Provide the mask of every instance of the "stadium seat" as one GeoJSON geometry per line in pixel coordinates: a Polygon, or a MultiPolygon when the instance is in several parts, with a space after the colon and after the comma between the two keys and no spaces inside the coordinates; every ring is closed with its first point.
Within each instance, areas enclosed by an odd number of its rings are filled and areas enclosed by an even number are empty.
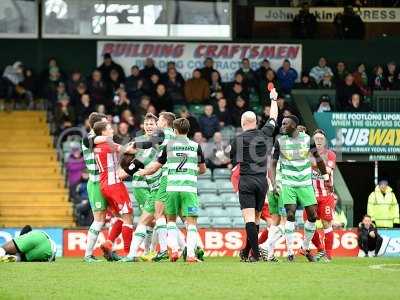
{"type": "Polygon", "coordinates": [[[214,180],[223,179],[230,179],[231,175],[231,170],[226,168],[218,168],[214,170],[213,175],[214,180]]]}
{"type": "Polygon", "coordinates": [[[232,140],[235,136],[235,128],[232,126],[226,126],[221,129],[221,133],[223,137],[224,140],[232,140]]]}
{"type": "Polygon", "coordinates": [[[204,105],[189,105],[188,109],[190,113],[196,117],[198,117],[202,115],[204,111],[204,105]]]}
{"type": "Polygon", "coordinates": [[[242,215],[242,213],[239,207],[227,207],[225,210],[227,214],[227,216],[232,217],[241,217],[242,215]]]}
{"type": "Polygon", "coordinates": [[[211,225],[211,219],[209,217],[205,216],[206,217],[199,217],[197,221],[199,226],[202,227],[210,227],[211,225]]]}
{"type": "Polygon", "coordinates": [[[241,217],[237,217],[233,218],[233,227],[236,228],[243,228],[245,224],[243,218],[241,217]]]}
{"type": "Polygon", "coordinates": [[[231,228],[232,226],[232,219],[228,217],[217,217],[212,219],[212,227],[221,228],[231,228]]]}
{"type": "Polygon", "coordinates": [[[219,217],[223,217],[227,216],[226,213],[226,211],[224,209],[216,207],[208,207],[204,209],[205,213],[205,216],[208,216],[212,218],[219,217]]]}
{"type": "Polygon", "coordinates": [[[218,191],[219,194],[227,193],[231,193],[233,192],[233,188],[231,183],[230,180],[224,180],[220,179],[215,181],[218,191]]]}
{"type": "Polygon", "coordinates": [[[198,179],[201,180],[212,180],[212,174],[211,170],[207,168],[205,173],[203,174],[198,176],[198,179]]]}
{"type": "Polygon", "coordinates": [[[208,211],[205,209],[200,208],[198,212],[198,216],[201,217],[208,217],[208,211]]]}
{"type": "Polygon", "coordinates": [[[201,194],[199,197],[200,203],[202,207],[222,207],[223,201],[222,203],[221,198],[216,195],[212,194],[201,194]]]}
{"type": "Polygon", "coordinates": [[[209,193],[216,194],[217,190],[217,188],[216,183],[211,181],[212,180],[199,180],[198,183],[198,190],[199,194],[209,193]]]}

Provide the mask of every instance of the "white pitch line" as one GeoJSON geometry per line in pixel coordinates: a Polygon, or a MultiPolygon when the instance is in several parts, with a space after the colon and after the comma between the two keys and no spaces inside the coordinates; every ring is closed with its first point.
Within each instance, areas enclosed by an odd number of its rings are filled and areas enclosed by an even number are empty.
{"type": "Polygon", "coordinates": [[[400,271],[400,264],[381,264],[377,265],[373,265],[367,266],[371,269],[377,270],[394,271],[400,271]],[[391,268],[389,267],[394,266],[399,267],[397,268],[391,268]]]}

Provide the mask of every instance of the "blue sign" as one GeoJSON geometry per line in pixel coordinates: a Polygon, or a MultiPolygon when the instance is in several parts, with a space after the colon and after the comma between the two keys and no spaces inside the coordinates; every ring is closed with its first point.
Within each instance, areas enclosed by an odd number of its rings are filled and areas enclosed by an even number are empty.
{"type": "Polygon", "coordinates": [[[385,256],[393,256],[400,257],[400,230],[391,229],[385,230],[379,230],[378,228],[378,233],[380,234],[383,239],[383,241],[379,254],[385,256]]]}
{"type": "MultiPolygon", "coordinates": [[[[54,242],[56,243],[57,247],[57,252],[56,256],[61,257],[63,253],[63,229],[57,228],[41,228],[37,230],[41,230],[47,233],[54,242]]],[[[19,236],[20,230],[20,228],[0,228],[0,246],[11,240],[15,237],[19,236]]],[[[36,230],[35,227],[34,230],[36,230]]]]}

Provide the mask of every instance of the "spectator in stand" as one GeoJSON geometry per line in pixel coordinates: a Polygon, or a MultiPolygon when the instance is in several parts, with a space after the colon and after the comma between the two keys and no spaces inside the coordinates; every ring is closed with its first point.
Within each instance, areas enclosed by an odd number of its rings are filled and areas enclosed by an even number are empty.
{"type": "Polygon", "coordinates": [[[24,79],[23,70],[23,66],[21,62],[17,61],[12,65],[7,66],[4,71],[2,78],[2,83],[4,91],[8,106],[12,107],[12,99],[14,98],[16,90],[16,86],[22,83],[24,79]]]}
{"type": "Polygon", "coordinates": [[[202,104],[206,102],[208,100],[209,96],[209,83],[203,78],[201,78],[201,74],[200,69],[195,69],[193,72],[193,77],[186,82],[184,92],[185,90],[185,96],[187,103],[194,104],[202,104]]]}
{"type": "Polygon", "coordinates": [[[341,61],[337,63],[334,77],[336,86],[343,84],[344,84],[345,79],[346,77],[349,73],[346,66],[344,62],[341,61]]]}
{"type": "Polygon", "coordinates": [[[374,67],[373,72],[373,76],[371,82],[371,86],[373,90],[387,90],[388,88],[388,83],[387,79],[384,75],[384,71],[382,67],[383,66],[378,65],[374,67]]]}
{"type": "Polygon", "coordinates": [[[365,35],[365,26],[360,16],[356,13],[354,11],[353,7],[349,5],[345,7],[343,12],[336,15],[334,20],[334,24],[336,28],[336,34],[337,38],[344,39],[363,39],[365,35]]]}
{"type": "Polygon", "coordinates": [[[88,83],[88,90],[92,100],[93,100],[94,104],[97,105],[103,104],[108,112],[111,112],[113,107],[112,98],[110,91],[107,84],[102,78],[102,74],[100,70],[97,69],[92,72],[92,76],[90,81],[88,83]]]}
{"type": "Polygon", "coordinates": [[[363,103],[363,102],[360,95],[358,94],[353,94],[351,97],[350,103],[346,110],[346,111],[351,112],[367,112],[371,111],[371,110],[367,104],[363,103]]]}
{"type": "Polygon", "coordinates": [[[118,125],[118,128],[117,133],[114,138],[114,141],[119,144],[121,145],[125,145],[131,141],[132,139],[132,138],[129,133],[129,126],[128,124],[124,122],[120,122],[118,125]]]}
{"type": "Polygon", "coordinates": [[[74,106],[79,104],[81,100],[81,96],[84,94],[89,94],[86,83],[82,82],[80,83],[79,83],[75,90],[73,92],[71,96],[71,102],[74,106]]]}
{"type": "Polygon", "coordinates": [[[363,63],[362,63],[357,66],[356,70],[353,74],[354,79],[354,83],[357,85],[360,90],[360,91],[363,96],[367,96],[371,95],[371,91],[369,85],[369,81],[365,66],[363,63]]]}
{"type": "Polygon", "coordinates": [[[131,67],[131,75],[126,78],[125,85],[125,89],[127,92],[128,96],[132,101],[135,97],[135,93],[138,89],[139,82],[142,78],[140,75],[140,70],[138,66],[135,65],[131,67]]]}
{"type": "Polygon", "coordinates": [[[359,247],[364,253],[365,257],[369,257],[369,251],[374,251],[374,257],[377,257],[379,252],[382,245],[383,239],[378,233],[377,229],[372,222],[371,217],[372,216],[366,215],[363,218],[362,222],[359,223],[358,232],[358,243],[359,247]]]}
{"type": "Polygon", "coordinates": [[[271,108],[270,104],[265,104],[262,113],[259,117],[259,123],[258,128],[260,129],[264,127],[265,123],[269,120],[270,116],[270,108],[271,108]]]}
{"type": "Polygon", "coordinates": [[[145,62],[144,63],[144,67],[140,72],[141,77],[142,77],[148,81],[153,74],[158,74],[156,75],[161,76],[161,74],[160,70],[156,67],[155,68],[154,60],[151,58],[146,58],[145,62]]]}
{"type": "Polygon", "coordinates": [[[106,110],[104,105],[100,104],[101,105],[97,105],[96,108],[96,112],[100,113],[101,114],[106,114],[106,110]]]}
{"type": "Polygon", "coordinates": [[[78,183],[79,183],[83,172],[85,168],[85,164],[81,152],[79,145],[74,145],[71,150],[70,156],[69,157],[65,165],[66,170],[67,172],[68,180],[68,184],[71,192],[74,192],[78,183]]]}
{"type": "Polygon", "coordinates": [[[64,81],[66,77],[63,71],[59,66],[57,61],[56,58],[52,57],[48,59],[48,65],[46,69],[42,71],[41,75],[40,76],[40,82],[47,83],[48,81],[52,82],[57,81],[64,81]]]}
{"type": "Polygon", "coordinates": [[[145,95],[144,94],[141,99],[138,107],[136,107],[135,112],[135,119],[141,124],[142,124],[144,120],[144,116],[146,115],[150,105],[151,105],[151,99],[149,96],[145,95]]]}
{"type": "Polygon", "coordinates": [[[397,84],[399,73],[397,69],[396,63],[392,61],[387,64],[387,68],[385,76],[387,81],[388,87],[388,89],[393,90],[396,85],[397,87],[397,84]]]}
{"type": "Polygon", "coordinates": [[[139,130],[139,126],[137,126],[135,118],[132,113],[128,108],[121,113],[120,120],[120,122],[124,122],[128,124],[129,128],[128,131],[130,136],[132,137],[136,137],[136,135],[139,130]]]}
{"type": "Polygon", "coordinates": [[[150,78],[150,80],[146,80],[145,79],[143,88],[146,95],[148,95],[151,97],[155,95],[157,85],[161,83],[160,76],[157,74],[152,74],[150,78]]]}
{"type": "Polygon", "coordinates": [[[73,199],[75,206],[75,215],[76,221],[79,226],[90,226],[93,220],[93,216],[91,211],[90,204],[88,198],[87,184],[89,176],[87,172],[83,172],[80,181],[76,188],[75,194],[75,198],[73,199]]]}
{"type": "Polygon", "coordinates": [[[118,115],[123,111],[130,108],[130,101],[124,88],[119,88],[116,92],[115,96],[114,97],[114,104],[115,108],[114,110],[117,115],[118,115]]]}
{"type": "Polygon", "coordinates": [[[280,86],[279,82],[277,81],[275,72],[271,69],[268,69],[266,72],[265,77],[264,79],[260,81],[259,90],[260,98],[263,104],[264,103],[268,101],[269,101],[269,93],[267,89],[267,87],[269,83],[273,83],[276,89],[279,90],[280,86]]]}
{"type": "Polygon", "coordinates": [[[240,96],[246,103],[247,104],[249,100],[249,96],[247,92],[244,89],[241,83],[235,81],[229,85],[227,85],[227,89],[225,93],[228,101],[228,105],[231,107],[235,105],[236,99],[240,96]]]}
{"type": "Polygon", "coordinates": [[[295,89],[313,89],[317,88],[317,87],[316,83],[312,80],[308,74],[308,73],[303,72],[301,78],[300,82],[295,84],[295,89]]]}
{"type": "Polygon", "coordinates": [[[181,118],[185,118],[189,121],[190,127],[188,134],[188,137],[191,138],[193,137],[194,133],[200,131],[200,127],[198,122],[196,118],[190,114],[190,113],[186,107],[182,107],[180,110],[180,116],[181,118]]]}
{"type": "Polygon", "coordinates": [[[332,80],[332,76],[328,73],[325,73],[323,77],[318,86],[321,89],[333,89],[335,88],[335,84],[332,80]]]}
{"type": "Polygon", "coordinates": [[[112,69],[110,70],[109,79],[109,85],[111,89],[111,92],[114,93],[119,89],[124,86],[124,79],[121,78],[117,70],[116,69],[112,69]]]}
{"type": "Polygon", "coordinates": [[[157,111],[159,113],[164,111],[171,112],[173,111],[173,103],[171,98],[167,93],[166,88],[164,84],[161,83],[157,85],[155,94],[152,99],[152,103],[157,111]]]}
{"type": "Polygon", "coordinates": [[[238,96],[236,99],[235,104],[232,110],[232,116],[233,126],[237,128],[241,126],[241,117],[243,113],[247,110],[247,106],[246,102],[242,97],[238,96]]]}
{"type": "Polygon", "coordinates": [[[266,74],[267,70],[271,69],[269,60],[268,59],[264,59],[261,63],[259,68],[256,71],[256,73],[258,81],[261,80],[263,80],[266,76],[266,74]]]}
{"type": "Polygon", "coordinates": [[[217,117],[214,113],[212,105],[205,105],[204,109],[204,113],[199,119],[199,125],[204,137],[207,139],[211,138],[214,134],[216,132],[220,130],[219,121],[217,117]]]}
{"type": "Polygon", "coordinates": [[[280,84],[280,87],[283,93],[287,94],[291,94],[290,93],[297,79],[298,75],[297,71],[293,68],[292,68],[289,60],[286,58],[283,62],[282,66],[277,70],[277,74],[276,75],[278,80],[280,84]]]}
{"type": "Polygon", "coordinates": [[[214,68],[214,62],[212,58],[211,57],[207,57],[204,62],[204,67],[200,70],[202,75],[202,78],[206,79],[209,84],[211,84],[212,83],[211,78],[211,74],[214,72],[218,72],[219,76],[220,75],[218,71],[215,69],[214,68]]]}
{"type": "Polygon", "coordinates": [[[204,154],[207,150],[207,141],[203,136],[202,132],[200,131],[198,131],[194,133],[193,137],[193,141],[197,143],[201,146],[203,152],[204,154]]]}
{"type": "Polygon", "coordinates": [[[319,61],[318,65],[312,68],[309,75],[316,83],[317,84],[319,84],[325,74],[328,73],[332,76],[333,76],[333,73],[330,67],[328,65],[327,67],[327,62],[325,58],[323,57],[322,56],[319,60],[319,61]]]}
{"type": "Polygon", "coordinates": [[[209,85],[210,89],[210,97],[214,99],[216,98],[218,92],[222,92],[223,88],[222,87],[222,81],[219,72],[215,71],[211,73],[211,84],[209,85]]]}
{"type": "Polygon", "coordinates": [[[388,180],[380,180],[374,191],[369,195],[368,202],[367,211],[371,218],[378,228],[393,228],[395,224],[400,224],[399,213],[399,206],[395,195],[392,189],[388,184],[388,180]]]}
{"type": "MultiPolygon", "coordinates": [[[[83,77],[80,71],[78,70],[74,70],[71,75],[71,76],[67,82],[66,85],[66,90],[69,96],[70,95],[72,97],[80,84],[84,82],[85,82],[83,77]]],[[[75,105],[74,98],[71,99],[72,104],[75,105]]]]}
{"type": "Polygon", "coordinates": [[[221,132],[215,132],[212,140],[207,145],[209,153],[209,157],[207,161],[207,167],[213,170],[216,168],[223,168],[232,167],[230,164],[230,158],[229,154],[231,149],[229,141],[223,140],[221,132]]]}
{"type": "Polygon", "coordinates": [[[299,12],[295,17],[292,23],[292,31],[293,37],[301,39],[312,39],[317,31],[318,25],[317,21],[315,16],[309,12],[309,7],[308,3],[303,3],[302,8],[299,12]]]}
{"type": "Polygon", "coordinates": [[[55,111],[55,115],[56,131],[57,134],[61,133],[64,130],[73,127],[76,119],[73,107],[70,104],[69,97],[65,96],[58,101],[55,111]]]}
{"type": "Polygon", "coordinates": [[[110,80],[111,70],[115,69],[118,72],[120,81],[124,81],[125,79],[125,73],[122,67],[118,64],[113,61],[110,53],[105,53],[103,56],[103,62],[98,68],[102,75],[103,80],[107,82],[108,81],[110,80]]]}
{"type": "Polygon", "coordinates": [[[217,117],[219,121],[220,128],[224,128],[223,127],[232,125],[233,120],[232,119],[232,115],[230,110],[226,99],[222,97],[223,98],[221,98],[217,100],[217,104],[215,110],[215,114],[217,117]]]}
{"type": "Polygon", "coordinates": [[[75,108],[77,118],[77,123],[81,125],[85,123],[84,122],[94,110],[94,106],[90,98],[90,94],[82,94],[80,100],[76,105],[75,108]]]}
{"type": "Polygon", "coordinates": [[[242,59],[241,68],[234,74],[240,74],[243,76],[244,80],[244,84],[250,88],[248,89],[254,90],[252,89],[257,89],[257,76],[256,72],[252,69],[251,68],[250,62],[248,58],[244,58],[242,59]]]}
{"type": "Polygon", "coordinates": [[[36,77],[31,68],[24,68],[23,73],[23,81],[19,84],[26,90],[30,92],[35,99],[38,95],[37,84],[38,86],[38,81],[36,77]]]}
{"type": "Polygon", "coordinates": [[[352,74],[348,74],[345,79],[345,81],[344,85],[337,87],[336,92],[336,107],[342,110],[346,109],[348,105],[349,106],[351,98],[353,94],[361,94],[360,90],[356,84],[354,82],[354,78],[352,74]]]}
{"type": "Polygon", "coordinates": [[[319,100],[319,104],[316,110],[316,112],[328,112],[332,111],[331,102],[331,100],[329,96],[327,95],[322,95],[319,100]]]}
{"type": "Polygon", "coordinates": [[[162,73],[160,77],[161,82],[165,82],[167,80],[168,76],[168,70],[171,68],[175,69],[177,75],[176,75],[179,81],[184,81],[184,79],[181,73],[177,71],[175,62],[174,61],[171,61],[167,62],[167,67],[166,72],[162,73]]]}
{"type": "Polygon", "coordinates": [[[180,80],[177,76],[177,74],[176,69],[172,68],[171,67],[168,71],[168,76],[165,85],[167,89],[167,92],[171,98],[173,103],[176,104],[185,104],[184,89],[185,82],[180,80]]]}

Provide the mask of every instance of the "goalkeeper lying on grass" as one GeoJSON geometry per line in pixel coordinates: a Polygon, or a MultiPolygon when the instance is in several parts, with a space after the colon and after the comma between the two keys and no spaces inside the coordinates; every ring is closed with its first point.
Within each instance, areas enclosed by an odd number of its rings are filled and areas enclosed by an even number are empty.
{"type": "Polygon", "coordinates": [[[56,245],[44,231],[37,230],[33,231],[30,225],[26,225],[21,231],[19,236],[13,239],[0,247],[0,262],[51,262],[55,260],[56,250],[56,245]]]}

